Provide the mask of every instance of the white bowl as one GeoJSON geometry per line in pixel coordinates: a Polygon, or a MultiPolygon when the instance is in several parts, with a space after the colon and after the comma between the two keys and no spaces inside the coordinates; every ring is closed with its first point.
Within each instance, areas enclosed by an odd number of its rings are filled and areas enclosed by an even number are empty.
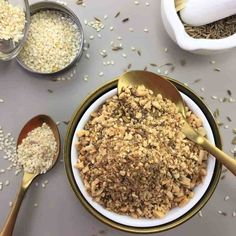
{"type": "MultiPolygon", "coordinates": [[[[203,196],[207,190],[209,186],[213,176],[216,162],[214,157],[209,156],[207,166],[207,175],[204,180],[204,182],[197,186],[194,190],[195,195],[189,202],[188,204],[181,208],[177,207],[170,210],[164,218],[160,219],[135,219],[131,217],[114,213],[105,209],[105,208],[94,201],[87,192],[84,185],[78,169],[75,166],[78,157],[76,147],[76,143],[78,142],[76,133],[80,130],[82,130],[89,119],[91,113],[97,110],[100,105],[104,103],[107,99],[116,94],[117,94],[117,89],[112,89],[104,94],[92,103],[82,116],[77,125],[74,132],[71,144],[71,149],[70,158],[72,171],[76,184],[86,201],[98,212],[102,215],[111,220],[117,223],[131,227],[141,228],[148,227],[159,226],[173,221],[179,218],[185,214],[197,204],[203,196]]],[[[192,99],[185,95],[186,94],[181,93],[185,102],[192,111],[198,116],[202,119],[204,128],[206,129],[208,138],[211,143],[215,144],[214,136],[209,123],[206,117],[202,111],[196,103],[192,99]]]]}
{"type": "Polygon", "coordinates": [[[201,54],[213,54],[226,51],[227,50],[236,47],[236,34],[222,39],[197,39],[193,38],[187,34],[181,21],[175,9],[175,0],[161,0],[161,13],[164,26],[167,32],[174,42],[175,42],[183,49],[194,53],[201,54]]]}

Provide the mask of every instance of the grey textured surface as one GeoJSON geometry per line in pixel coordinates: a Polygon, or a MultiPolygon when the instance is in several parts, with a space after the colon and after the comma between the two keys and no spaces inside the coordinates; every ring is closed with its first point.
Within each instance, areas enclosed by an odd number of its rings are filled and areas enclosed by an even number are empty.
{"type": "MultiPolygon", "coordinates": [[[[50,115],[57,121],[69,120],[73,112],[82,100],[91,92],[99,86],[120,74],[127,68],[128,64],[132,64],[131,69],[143,69],[146,65],[150,71],[157,71],[157,68],[150,66],[149,63],[163,64],[168,62],[175,63],[175,70],[169,75],[182,82],[186,82],[200,95],[204,97],[206,102],[212,111],[219,107],[222,120],[229,125],[228,130],[221,126],[221,132],[225,151],[229,153],[232,148],[231,141],[233,137],[232,128],[236,128],[236,120],[235,103],[224,103],[211,99],[212,94],[218,97],[228,96],[226,90],[230,89],[233,96],[236,96],[236,84],[235,77],[236,71],[235,62],[236,50],[213,56],[201,56],[190,54],[180,49],[170,40],[163,27],[160,14],[160,1],[149,0],[150,6],[145,6],[145,1],[141,0],[139,5],[135,5],[133,0],[85,1],[86,7],[75,5],[76,0],[67,0],[68,4],[80,18],[83,24],[84,19],[93,20],[94,16],[101,18],[105,25],[105,29],[101,31],[102,39],[98,38],[95,30],[84,25],[85,37],[90,44],[89,52],[90,60],[86,59],[84,54],[77,68],[76,74],[72,80],[55,82],[51,81],[52,77],[40,77],[26,72],[15,61],[0,63],[0,98],[4,99],[4,103],[0,103],[0,124],[6,133],[11,132],[13,136],[17,137],[23,124],[33,116],[42,113],[50,115]],[[118,42],[117,36],[122,36],[123,51],[111,52],[110,41],[118,42]],[[115,65],[104,66],[101,62],[114,59],[115,65]],[[105,48],[109,54],[106,58],[102,58],[99,52],[105,48]],[[141,50],[142,56],[130,50],[131,45],[141,50]],[[180,62],[183,58],[186,62],[185,66],[180,66],[180,62]],[[122,23],[122,19],[129,17],[129,22],[122,23]],[[198,83],[190,83],[199,78],[203,79],[198,83]],[[114,15],[120,10],[120,16],[114,19],[114,15]],[[90,35],[95,35],[95,40],[88,40],[90,35]],[[108,14],[108,20],[103,20],[104,14],[108,14]],[[84,81],[84,75],[89,75],[88,81],[84,81]],[[226,116],[231,116],[232,122],[227,121],[226,116]],[[214,67],[219,67],[221,72],[214,71],[214,67]],[[134,32],[129,32],[128,27],[133,27],[134,32]],[[98,77],[100,71],[104,72],[104,76],[98,77]],[[145,27],[149,29],[148,33],[143,32],[145,27]],[[122,53],[127,53],[127,58],[122,57],[122,53]],[[213,59],[217,63],[214,65],[210,64],[213,59]],[[114,26],[114,30],[110,31],[109,26],[114,26]],[[205,92],[201,92],[201,88],[205,88],[205,92]],[[49,94],[48,89],[54,90],[49,94]],[[163,51],[168,47],[168,52],[163,51]]],[[[22,205],[13,235],[26,236],[72,236],[79,235],[84,236],[101,235],[105,229],[106,235],[129,235],[112,229],[97,220],[85,210],[70,188],[62,162],[58,162],[55,168],[47,174],[38,178],[39,186],[32,184],[22,205]],[[41,184],[46,180],[50,180],[46,188],[42,188],[41,184]],[[38,207],[33,207],[34,203],[39,203],[38,207]]],[[[235,179],[232,174],[227,173],[225,179],[221,180],[212,198],[202,210],[203,214],[202,219],[197,215],[182,225],[172,230],[159,234],[163,236],[200,235],[207,235],[211,236],[220,235],[231,236],[235,235],[235,229],[236,217],[231,216],[236,207],[236,196],[235,179]],[[218,215],[218,210],[226,212],[227,216],[218,215]],[[229,201],[223,201],[226,195],[230,196],[229,201]]],[[[21,175],[15,176],[13,171],[8,171],[0,176],[0,181],[10,180],[10,184],[0,191],[0,226],[1,228],[9,211],[9,201],[13,201],[18,191],[21,175]]],[[[3,153],[0,152],[0,169],[8,167],[9,162],[3,159],[3,153]]],[[[61,136],[64,140],[66,125],[60,124],[61,136]]],[[[61,76],[70,75],[70,71],[61,76]]]]}

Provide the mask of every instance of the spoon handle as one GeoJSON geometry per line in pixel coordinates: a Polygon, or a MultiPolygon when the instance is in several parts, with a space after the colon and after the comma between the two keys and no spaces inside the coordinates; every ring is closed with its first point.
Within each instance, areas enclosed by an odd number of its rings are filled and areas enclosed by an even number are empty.
{"type": "Polygon", "coordinates": [[[200,145],[207,151],[211,154],[218,160],[229,170],[236,176],[236,160],[232,157],[231,157],[213,145],[205,138],[203,138],[203,140],[201,144],[200,145]]]}
{"type": "Polygon", "coordinates": [[[209,142],[207,139],[202,136],[197,132],[186,122],[182,128],[182,131],[186,136],[189,139],[194,142],[198,144],[211,154],[233,173],[236,177],[236,160],[232,157],[231,157],[209,142]]]}
{"type": "Polygon", "coordinates": [[[0,231],[0,236],[12,236],[12,235],[17,217],[21,204],[28,187],[34,178],[34,175],[26,173],[25,172],[22,181],[21,186],[16,199],[12,207],[5,224],[1,232],[0,231]]]}

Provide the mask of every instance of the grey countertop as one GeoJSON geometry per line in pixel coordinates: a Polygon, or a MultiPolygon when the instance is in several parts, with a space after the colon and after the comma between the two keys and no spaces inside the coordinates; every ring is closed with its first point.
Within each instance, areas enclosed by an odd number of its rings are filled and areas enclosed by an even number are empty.
{"type": "MultiPolygon", "coordinates": [[[[163,27],[160,14],[160,1],[154,0],[145,1],[139,0],[140,5],[135,5],[133,0],[104,0],[96,1],[90,0],[84,1],[87,7],[75,5],[76,0],[68,0],[67,5],[73,9],[82,22],[86,38],[90,45],[89,50],[85,53],[77,66],[59,77],[68,78],[73,70],[77,71],[72,80],[60,81],[52,81],[53,77],[43,77],[28,73],[19,66],[15,60],[8,62],[0,62],[0,98],[4,100],[0,105],[0,123],[5,133],[11,133],[16,139],[23,124],[32,117],[40,113],[51,115],[55,121],[68,121],[76,108],[87,95],[99,86],[120,74],[131,64],[131,69],[143,69],[146,65],[150,71],[157,72],[157,67],[151,67],[150,63],[162,64],[173,63],[176,69],[168,75],[182,82],[188,83],[190,87],[203,97],[212,111],[219,109],[222,121],[227,125],[220,128],[225,152],[230,154],[230,150],[235,147],[231,144],[233,136],[232,129],[236,127],[236,103],[222,103],[218,100],[210,98],[216,95],[218,99],[227,96],[227,89],[231,90],[232,96],[236,96],[236,72],[235,61],[236,51],[232,50],[226,53],[213,56],[202,56],[191,54],[180,49],[170,40],[163,27]],[[98,37],[94,29],[84,25],[84,18],[91,22],[95,16],[101,19],[106,27],[100,33],[102,37],[98,37]],[[123,43],[123,51],[111,51],[110,41],[123,43]],[[102,58],[99,52],[104,49],[108,52],[107,58],[102,58]],[[114,65],[103,66],[103,61],[109,61],[114,60],[114,65]],[[131,50],[132,45],[141,51],[141,56],[131,50]],[[129,17],[129,21],[122,23],[122,19],[129,17]],[[94,35],[96,39],[90,40],[89,35],[94,35]],[[86,53],[90,54],[90,60],[85,57],[86,53]],[[183,59],[186,63],[184,66],[180,64],[183,59]],[[202,79],[197,83],[192,83],[197,79],[202,79]],[[220,68],[220,71],[214,71],[215,67],[220,68]],[[119,16],[115,18],[116,12],[120,12],[119,16]],[[104,21],[103,17],[107,14],[108,18],[104,21]],[[145,6],[145,2],[150,2],[149,6],[145,6]],[[110,26],[114,26],[114,30],[110,31],[110,26]],[[144,28],[148,28],[149,32],[144,32],[144,28]],[[117,40],[119,36],[123,37],[121,41],[117,40]],[[227,116],[231,118],[231,122],[227,121],[227,116]],[[127,58],[122,57],[122,53],[126,54],[127,58]],[[88,81],[83,79],[88,74],[88,81]],[[128,31],[131,26],[134,32],[128,31]],[[100,72],[105,74],[99,77],[100,72]],[[215,60],[215,64],[210,63],[215,60]]],[[[38,187],[32,184],[23,202],[15,228],[14,235],[27,236],[65,236],[120,235],[129,235],[113,229],[98,221],[85,210],[70,188],[65,172],[61,155],[60,159],[53,170],[47,174],[37,178],[38,187]],[[46,180],[50,181],[44,189],[41,184],[46,180]],[[33,206],[37,203],[38,207],[33,206]]],[[[220,235],[231,236],[235,235],[235,228],[236,218],[231,215],[236,209],[236,196],[235,179],[232,174],[226,173],[224,179],[220,181],[215,193],[202,211],[203,217],[195,216],[187,222],[172,230],[158,234],[165,236],[173,236],[190,235],[194,236],[205,235],[211,236],[220,235]],[[226,212],[227,216],[218,214],[218,211],[226,212]],[[229,196],[228,201],[224,200],[225,196],[229,196]]],[[[15,176],[14,171],[7,171],[0,174],[0,182],[10,181],[10,186],[4,186],[0,194],[0,226],[1,228],[9,211],[9,202],[14,200],[19,187],[21,174],[15,176]]],[[[0,169],[6,169],[9,165],[9,161],[3,159],[4,154],[0,150],[0,169]]],[[[62,139],[65,137],[66,125],[62,122],[59,126],[62,139]]],[[[162,73],[168,69],[162,69],[162,73]]]]}

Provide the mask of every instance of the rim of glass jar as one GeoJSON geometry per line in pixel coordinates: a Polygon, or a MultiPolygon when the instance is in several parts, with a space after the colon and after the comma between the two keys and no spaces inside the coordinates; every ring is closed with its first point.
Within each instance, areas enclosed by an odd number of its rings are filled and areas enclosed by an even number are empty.
{"type": "Polygon", "coordinates": [[[0,52],[0,60],[7,61],[8,61],[16,57],[21,50],[27,38],[28,33],[30,24],[30,8],[28,0],[24,0],[25,6],[25,16],[26,20],[24,29],[24,33],[22,38],[17,46],[14,48],[8,53],[4,53],[0,52]]]}

